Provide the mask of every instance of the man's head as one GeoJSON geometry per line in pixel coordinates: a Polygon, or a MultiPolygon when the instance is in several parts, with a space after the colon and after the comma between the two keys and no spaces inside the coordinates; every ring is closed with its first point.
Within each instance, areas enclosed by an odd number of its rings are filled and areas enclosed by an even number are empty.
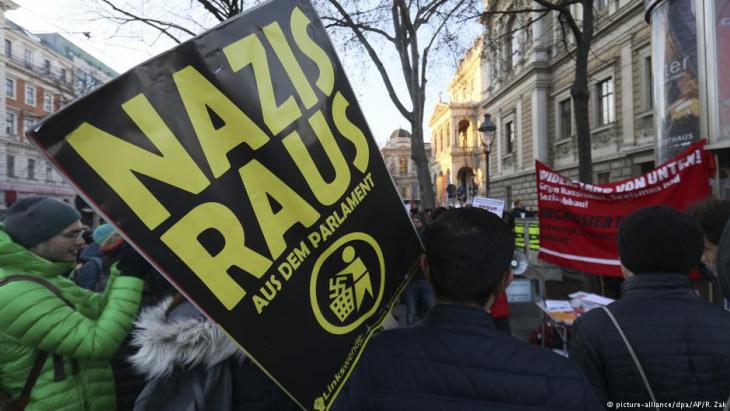
{"type": "Polygon", "coordinates": [[[80,221],[80,214],[68,204],[48,197],[29,197],[18,200],[8,211],[4,221],[4,229],[13,241],[39,256],[54,262],[71,262],[75,260],[77,251],[85,244],[82,236],[84,228],[80,221]]]}
{"type": "Polygon", "coordinates": [[[712,270],[716,272],[718,247],[723,232],[728,221],[730,221],[730,201],[712,198],[693,204],[688,210],[688,214],[698,221],[704,233],[704,243],[705,247],[702,262],[712,270]]]}
{"type": "Polygon", "coordinates": [[[692,217],[677,210],[664,206],[651,206],[636,211],[621,221],[617,238],[619,255],[622,265],[633,274],[672,273],[686,274],[698,265],[703,254],[704,244],[702,228],[692,217]]]}
{"type": "Polygon", "coordinates": [[[524,208],[524,204],[523,204],[522,200],[516,200],[514,203],[514,208],[517,209],[522,209],[524,208]]]}
{"type": "Polygon", "coordinates": [[[510,265],[514,249],[514,236],[508,225],[495,215],[480,208],[461,208],[444,212],[429,228],[429,234],[426,241],[426,272],[434,288],[436,297],[439,301],[475,305],[482,307],[486,306],[490,298],[504,289],[512,278],[510,265]]]}
{"type": "Polygon", "coordinates": [[[426,219],[424,214],[422,213],[417,213],[411,217],[414,227],[418,230],[420,230],[424,228],[426,223],[426,219]]]}

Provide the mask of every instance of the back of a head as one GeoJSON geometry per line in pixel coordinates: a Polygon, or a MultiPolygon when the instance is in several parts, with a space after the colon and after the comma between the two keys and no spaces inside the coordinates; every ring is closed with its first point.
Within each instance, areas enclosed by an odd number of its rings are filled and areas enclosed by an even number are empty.
{"type": "Polygon", "coordinates": [[[621,264],[635,275],[656,273],[675,274],[686,274],[699,264],[704,250],[704,242],[702,229],[697,221],[688,215],[670,207],[662,206],[651,206],[638,210],[627,217],[621,222],[617,238],[618,248],[621,264]]]}
{"type": "Polygon", "coordinates": [[[730,200],[723,200],[715,198],[710,198],[694,204],[688,210],[688,214],[695,218],[699,223],[708,241],[715,245],[719,244],[725,226],[730,219],[730,200]]]}
{"type": "Polygon", "coordinates": [[[426,245],[426,254],[428,259],[430,278],[437,298],[442,301],[458,303],[485,305],[490,297],[502,282],[511,262],[514,249],[514,236],[508,225],[496,215],[479,208],[460,208],[444,212],[430,227],[426,245]]]}

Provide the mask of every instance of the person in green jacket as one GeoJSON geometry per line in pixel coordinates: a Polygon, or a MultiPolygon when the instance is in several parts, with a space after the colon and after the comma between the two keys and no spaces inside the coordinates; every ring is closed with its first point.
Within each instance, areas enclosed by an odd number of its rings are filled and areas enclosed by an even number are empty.
{"type": "Polygon", "coordinates": [[[9,210],[0,229],[0,278],[20,274],[42,277],[57,288],[73,308],[42,284],[26,280],[10,281],[0,287],[0,390],[14,398],[19,396],[37,357],[42,350],[49,353],[38,379],[31,392],[26,411],[48,410],[61,411],[106,411],[115,409],[115,393],[113,377],[109,362],[127,335],[138,310],[143,282],[135,273],[143,266],[144,260],[131,249],[114,268],[104,293],[96,293],[82,289],[63,276],[74,267],[76,254],[83,244],[81,237],[84,228],[80,222],[78,212],[66,203],[45,197],[30,197],[18,200],[9,210]]]}

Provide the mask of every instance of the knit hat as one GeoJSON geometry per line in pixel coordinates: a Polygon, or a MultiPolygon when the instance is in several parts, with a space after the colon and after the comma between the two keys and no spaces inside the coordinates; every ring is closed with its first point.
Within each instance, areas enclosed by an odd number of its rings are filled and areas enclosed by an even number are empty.
{"type": "Polygon", "coordinates": [[[94,243],[101,246],[103,242],[109,238],[110,235],[114,233],[114,227],[109,224],[100,224],[93,232],[92,236],[94,243]]]}
{"type": "Polygon", "coordinates": [[[28,197],[17,200],[8,210],[4,221],[4,229],[14,242],[24,247],[29,248],[41,243],[52,237],[59,234],[65,229],[76,221],[80,219],[80,214],[68,204],[48,197],[28,197]]]}
{"type": "Polygon", "coordinates": [[[704,249],[704,239],[703,232],[698,222],[686,214],[672,208],[664,206],[651,206],[639,210],[631,214],[621,222],[617,238],[619,255],[622,265],[636,275],[651,273],[676,273],[687,274],[700,262],[704,249]]]}

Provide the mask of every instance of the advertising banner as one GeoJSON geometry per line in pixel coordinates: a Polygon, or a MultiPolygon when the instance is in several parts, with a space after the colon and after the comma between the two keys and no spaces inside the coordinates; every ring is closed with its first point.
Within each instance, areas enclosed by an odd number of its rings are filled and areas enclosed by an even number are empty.
{"type": "Polygon", "coordinates": [[[694,1],[676,0],[666,0],[652,11],[652,59],[654,78],[654,93],[656,120],[658,136],[657,141],[657,154],[658,162],[664,162],[686,150],[691,144],[700,140],[700,112],[696,13],[694,1]]]}
{"type": "Polygon", "coordinates": [[[536,160],[538,194],[540,247],[539,258],[551,263],[583,272],[620,277],[621,273],[616,242],[616,235],[622,219],[636,210],[651,205],[666,205],[683,211],[691,204],[706,197],[710,191],[709,181],[712,174],[711,155],[703,150],[704,140],[693,145],[685,152],[644,175],[613,183],[598,185],[591,185],[568,179],[536,160]]]}
{"type": "Polygon", "coordinates": [[[34,127],[28,136],[92,206],[121,231],[126,239],[245,350],[249,356],[304,409],[326,410],[355,365],[371,333],[378,328],[414,268],[422,248],[322,24],[307,0],[278,0],[261,5],[129,71],[34,127]]]}
{"type": "Polygon", "coordinates": [[[502,218],[504,210],[504,200],[500,199],[487,198],[483,197],[474,197],[472,203],[473,207],[481,208],[486,210],[497,215],[498,217],[502,218]]]}

